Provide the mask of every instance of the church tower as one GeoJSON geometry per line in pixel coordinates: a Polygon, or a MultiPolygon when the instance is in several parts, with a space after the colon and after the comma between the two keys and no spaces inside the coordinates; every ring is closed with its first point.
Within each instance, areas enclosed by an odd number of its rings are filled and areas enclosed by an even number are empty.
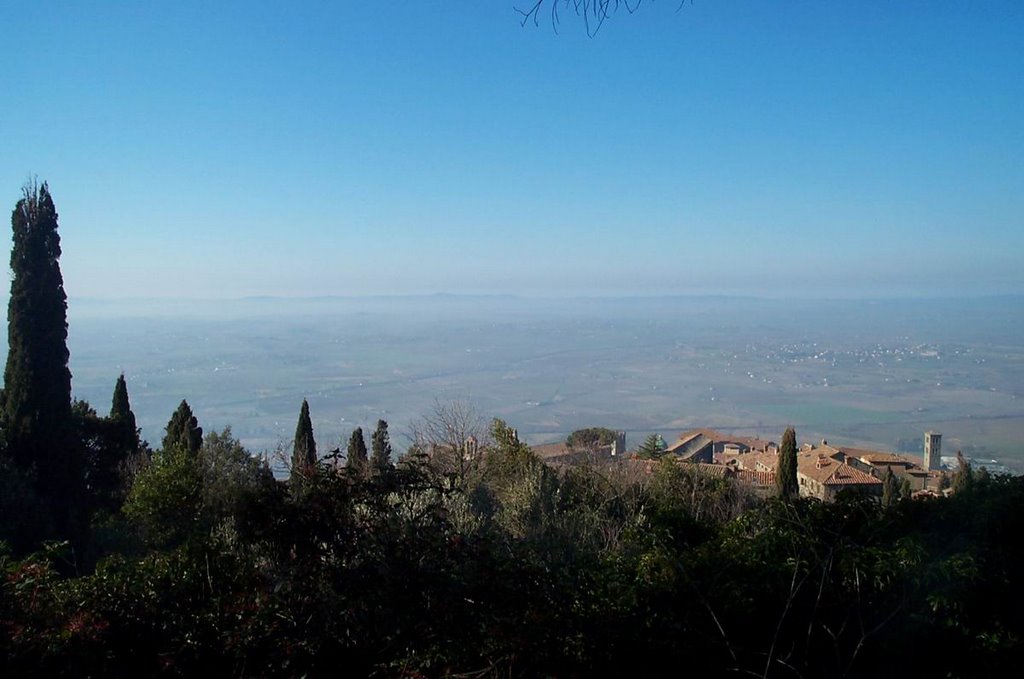
{"type": "Polygon", "coordinates": [[[941,464],[941,434],[935,432],[929,431],[924,434],[924,469],[928,471],[940,469],[941,464]]]}

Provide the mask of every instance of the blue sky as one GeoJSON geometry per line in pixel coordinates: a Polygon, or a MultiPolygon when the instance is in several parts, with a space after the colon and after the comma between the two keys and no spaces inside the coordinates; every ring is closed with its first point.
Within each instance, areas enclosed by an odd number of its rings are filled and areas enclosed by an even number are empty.
{"type": "Polygon", "coordinates": [[[680,8],[663,0],[612,17],[593,39],[567,11],[557,34],[543,16],[539,27],[520,27],[513,0],[454,3],[307,2],[8,3],[0,23],[0,193],[12,208],[29,174],[48,181],[60,212],[66,286],[71,297],[206,297],[431,293],[603,294],[928,295],[1024,293],[1024,2],[798,2],[697,0],[680,8]]]}

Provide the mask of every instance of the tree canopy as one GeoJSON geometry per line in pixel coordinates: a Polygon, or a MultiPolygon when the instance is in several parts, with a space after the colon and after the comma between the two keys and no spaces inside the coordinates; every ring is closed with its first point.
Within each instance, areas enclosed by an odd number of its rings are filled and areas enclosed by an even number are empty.
{"type": "Polygon", "coordinates": [[[197,455],[202,445],[203,432],[187,401],[183,399],[169,421],[166,427],[166,432],[162,442],[163,449],[179,448],[192,455],[197,455]]]}
{"type": "Polygon", "coordinates": [[[570,433],[566,440],[567,447],[578,450],[586,450],[613,444],[617,435],[615,431],[604,427],[591,427],[574,431],[570,433]]]}

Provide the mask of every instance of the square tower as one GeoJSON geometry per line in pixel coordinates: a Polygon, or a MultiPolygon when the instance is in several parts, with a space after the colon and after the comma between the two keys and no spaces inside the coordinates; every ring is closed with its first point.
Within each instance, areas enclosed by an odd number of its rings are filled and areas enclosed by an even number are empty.
{"type": "Polygon", "coordinates": [[[923,465],[925,470],[929,471],[938,469],[941,465],[941,434],[935,432],[929,431],[924,433],[924,454],[923,465]]]}

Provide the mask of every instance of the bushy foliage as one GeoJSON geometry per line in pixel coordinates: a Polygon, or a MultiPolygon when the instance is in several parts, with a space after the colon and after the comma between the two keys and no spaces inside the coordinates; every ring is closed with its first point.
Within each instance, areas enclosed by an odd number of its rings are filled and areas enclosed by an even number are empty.
{"type": "Polygon", "coordinates": [[[46,505],[37,494],[35,485],[25,472],[0,452],[0,542],[4,542],[17,553],[24,553],[31,550],[37,543],[39,536],[53,534],[52,520],[46,505]]]}
{"type": "Polygon", "coordinates": [[[252,457],[227,428],[221,432],[214,432],[206,436],[199,451],[194,454],[185,447],[178,445],[157,451],[135,476],[123,512],[133,523],[145,543],[153,547],[165,549],[207,538],[214,532],[226,530],[234,534],[236,518],[258,502],[257,498],[270,492],[275,483],[265,460],[252,457]]]}
{"type": "Polygon", "coordinates": [[[570,433],[566,440],[566,444],[570,449],[581,450],[588,450],[613,444],[616,438],[616,432],[610,429],[602,427],[593,427],[576,430],[570,433]]]}
{"type": "Polygon", "coordinates": [[[100,417],[87,402],[75,400],[72,410],[72,425],[83,456],[84,480],[88,511],[115,512],[124,501],[127,488],[127,467],[131,455],[138,454],[139,445],[126,436],[123,421],[100,417]]]}
{"type": "Polygon", "coordinates": [[[156,451],[149,462],[136,474],[124,508],[125,515],[134,522],[147,543],[156,547],[166,547],[180,544],[199,531],[202,503],[202,468],[195,456],[181,446],[156,451]]]}
{"type": "Polygon", "coordinates": [[[272,491],[275,482],[266,460],[253,456],[233,435],[229,426],[220,432],[210,432],[204,439],[199,458],[201,469],[201,502],[208,526],[215,526],[242,514],[261,495],[272,491]]]}
{"type": "Polygon", "coordinates": [[[995,476],[948,500],[898,503],[885,513],[870,499],[847,498],[831,505],[812,500],[755,500],[732,483],[673,461],[571,467],[556,471],[538,461],[505,424],[496,420],[484,462],[461,483],[423,457],[407,457],[389,473],[358,478],[319,463],[297,493],[266,476],[227,431],[206,437],[193,494],[202,529],[187,539],[140,556],[113,556],[88,575],[71,579],[58,576],[59,548],[21,561],[4,556],[0,617],[4,670],[123,675],[188,673],[320,675],[345,667],[352,674],[423,676],[468,673],[528,676],[656,673],[667,666],[684,667],[696,676],[733,674],[835,676],[948,674],[990,676],[1012,671],[1022,658],[1024,548],[1016,537],[1024,527],[1024,481],[995,476]],[[230,487],[236,490],[214,498],[208,493],[230,487]],[[953,657],[934,648],[959,648],[953,657]]]}

